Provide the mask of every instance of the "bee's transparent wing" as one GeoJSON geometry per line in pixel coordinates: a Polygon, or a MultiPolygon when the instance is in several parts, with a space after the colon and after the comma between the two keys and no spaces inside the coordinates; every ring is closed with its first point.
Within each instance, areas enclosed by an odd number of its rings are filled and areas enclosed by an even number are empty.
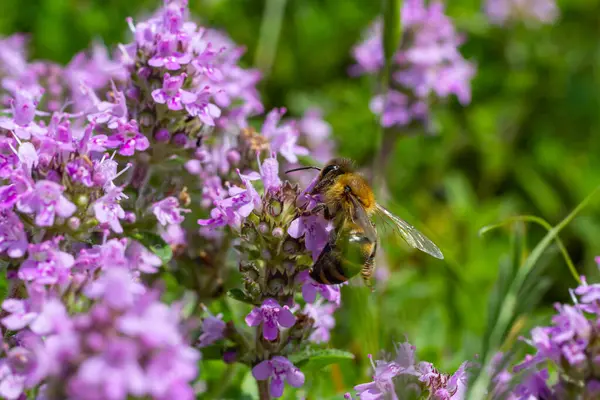
{"type": "Polygon", "coordinates": [[[351,217],[353,222],[362,228],[366,237],[373,243],[377,241],[377,235],[376,230],[373,224],[366,211],[362,205],[355,196],[351,195],[349,197],[353,205],[353,214],[351,217]]]}
{"type": "Polygon", "coordinates": [[[411,225],[398,217],[379,204],[376,204],[376,212],[384,219],[389,220],[393,225],[395,229],[400,235],[409,245],[434,257],[442,260],[444,257],[441,251],[433,242],[411,225]]]}

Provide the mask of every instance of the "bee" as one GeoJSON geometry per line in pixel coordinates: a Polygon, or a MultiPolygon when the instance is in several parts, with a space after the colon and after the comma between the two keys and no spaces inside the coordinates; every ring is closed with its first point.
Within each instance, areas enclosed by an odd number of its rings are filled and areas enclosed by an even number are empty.
{"type": "Polygon", "coordinates": [[[319,283],[330,285],[343,283],[360,273],[367,286],[370,286],[370,279],[374,270],[378,244],[378,236],[376,226],[372,219],[376,215],[393,227],[395,232],[401,236],[409,245],[439,259],[443,259],[443,254],[433,242],[411,225],[377,203],[372,189],[365,178],[357,172],[351,160],[341,158],[337,158],[328,162],[322,169],[313,166],[293,169],[285,173],[305,169],[315,169],[320,171],[310,195],[320,195],[322,201],[308,213],[313,214],[323,212],[324,217],[334,223],[327,243],[309,272],[310,276],[319,283]]]}

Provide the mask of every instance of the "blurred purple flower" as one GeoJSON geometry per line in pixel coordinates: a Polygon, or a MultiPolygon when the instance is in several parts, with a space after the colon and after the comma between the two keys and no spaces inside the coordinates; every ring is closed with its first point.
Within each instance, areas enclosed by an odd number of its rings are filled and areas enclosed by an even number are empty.
{"type": "MultiPolygon", "coordinates": [[[[138,362],[138,349],[134,340],[116,337],[107,342],[103,352],[85,359],[79,367],[77,373],[69,383],[71,390],[76,394],[92,390],[98,391],[108,398],[115,399],[125,399],[129,394],[141,397],[146,391],[144,373],[138,362]]],[[[89,393],[83,398],[92,398],[89,393]]]]}
{"type": "Polygon", "coordinates": [[[10,314],[1,320],[2,324],[8,329],[14,331],[20,330],[27,326],[37,317],[38,313],[30,309],[29,303],[25,300],[9,298],[2,302],[2,309],[10,314]]]}
{"type": "Polygon", "coordinates": [[[27,237],[24,228],[23,224],[16,214],[9,210],[0,210],[0,254],[5,253],[12,258],[19,258],[25,255],[28,245],[27,237]]]}
{"type": "Polygon", "coordinates": [[[258,159],[259,171],[260,175],[262,179],[265,191],[273,193],[278,191],[282,187],[282,182],[279,176],[279,164],[275,156],[275,154],[271,154],[271,157],[265,159],[262,163],[258,159]]]}
{"type": "Polygon", "coordinates": [[[171,224],[179,224],[183,222],[185,218],[180,214],[183,212],[189,212],[192,210],[184,209],[179,207],[179,202],[177,198],[171,196],[157,202],[152,205],[152,211],[156,217],[159,223],[164,226],[171,224]]]}
{"type": "Polygon", "coordinates": [[[83,158],[78,158],[74,160],[69,162],[66,167],[66,171],[70,178],[72,182],[81,184],[87,187],[93,187],[92,173],[93,175],[93,164],[86,162],[83,158]]]}
{"type": "Polygon", "coordinates": [[[134,270],[146,273],[156,273],[158,269],[163,263],[161,259],[137,241],[131,241],[126,250],[126,256],[134,270]]]}
{"type": "Polygon", "coordinates": [[[332,315],[338,307],[336,304],[330,303],[325,303],[321,300],[320,300],[313,304],[306,304],[303,310],[304,313],[314,320],[313,328],[314,330],[309,337],[309,340],[315,343],[327,343],[330,339],[330,332],[335,326],[335,319],[332,315]]]}
{"type": "Polygon", "coordinates": [[[200,348],[208,346],[219,340],[223,339],[226,327],[226,323],[222,319],[222,314],[218,314],[217,316],[210,315],[204,318],[202,322],[202,333],[199,338],[198,345],[200,348]]]}
{"type": "Polygon", "coordinates": [[[228,225],[234,228],[238,229],[244,219],[251,214],[253,210],[260,210],[262,207],[262,201],[261,197],[253,186],[249,175],[242,175],[238,173],[245,185],[245,189],[237,186],[230,187],[228,193],[230,197],[216,201],[216,207],[212,210],[210,219],[199,219],[197,223],[201,226],[208,226],[213,228],[228,225]]]}
{"type": "Polygon", "coordinates": [[[149,147],[149,141],[144,135],[140,133],[136,120],[131,120],[128,122],[124,122],[120,120],[117,123],[116,133],[108,137],[106,144],[107,147],[114,148],[119,148],[119,154],[126,156],[130,156],[134,155],[135,151],[146,151],[149,147]]]}
{"type": "Polygon", "coordinates": [[[280,327],[287,328],[291,328],[295,323],[296,319],[290,310],[288,306],[281,307],[278,302],[272,299],[268,299],[263,302],[262,306],[254,308],[245,318],[245,322],[251,327],[261,325],[264,339],[271,341],[273,341],[277,339],[280,327]]]}
{"type": "Polygon", "coordinates": [[[163,80],[163,85],[162,89],[157,89],[152,92],[152,96],[155,102],[161,104],[167,104],[167,107],[171,110],[183,110],[184,105],[193,103],[196,99],[196,95],[193,93],[182,89],[183,84],[188,74],[183,73],[172,77],[169,73],[165,73],[163,80]]]}
{"type": "Polygon", "coordinates": [[[305,379],[304,374],[286,358],[281,356],[275,356],[268,360],[264,360],[252,368],[252,374],[256,380],[266,380],[271,378],[270,389],[270,396],[277,398],[283,396],[284,382],[287,381],[289,385],[297,388],[303,386],[305,379]]]}
{"type": "Polygon", "coordinates": [[[554,0],[486,0],[485,7],[485,11],[492,24],[503,25],[511,21],[517,21],[534,22],[545,24],[550,24],[556,21],[559,15],[559,10],[554,0]]]}
{"type": "Polygon", "coordinates": [[[119,202],[119,200],[122,195],[121,190],[117,188],[115,188],[93,203],[93,210],[98,221],[102,224],[107,224],[114,233],[122,233],[123,229],[119,221],[125,217],[125,213],[119,202]]]}
{"type": "Polygon", "coordinates": [[[116,310],[122,310],[131,307],[137,297],[145,292],[144,286],[140,283],[135,281],[128,269],[114,268],[104,270],[99,278],[88,285],[85,290],[85,294],[92,299],[98,299],[102,300],[104,304],[116,310]]]}
{"type": "Polygon", "coordinates": [[[301,288],[304,300],[308,303],[314,303],[316,300],[317,293],[319,293],[327,300],[334,303],[338,307],[340,304],[341,298],[339,286],[319,284],[310,277],[308,271],[302,271],[297,276],[298,282],[302,285],[301,288]]]}
{"type": "Polygon", "coordinates": [[[54,182],[47,180],[41,180],[36,182],[35,187],[22,195],[17,204],[18,210],[25,213],[36,213],[35,223],[39,226],[44,227],[53,225],[55,220],[55,216],[66,218],[71,216],[76,210],[76,206],[72,203],[63,195],[64,187],[54,182]]]}
{"type": "Polygon", "coordinates": [[[284,107],[279,109],[274,109],[267,114],[261,130],[262,134],[270,141],[271,148],[276,152],[280,153],[288,162],[293,163],[298,161],[298,155],[308,155],[308,149],[297,144],[299,137],[299,132],[294,120],[286,122],[278,126],[281,118],[287,111],[284,107]]]}
{"type": "Polygon", "coordinates": [[[28,259],[21,264],[18,274],[19,278],[28,282],[33,281],[41,285],[52,284],[62,284],[68,282],[70,275],[70,270],[74,263],[74,258],[71,254],[60,251],[57,245],[57,241],[47,241],[39,244],[30,244],[28,250],[28,259]]]}
{"type": "MultiPolygon", "coordinates": [[[[436,97],[442,99],[454,94],[462,104],[470,103],[470,82],[475,72],[474,66],[465,60],[457,49],[463,39],[456,33],[453,23],[444,13],[443,3],[437,1],[427,4],[422,0],[409,0],[404,2],[401,16],[405,39],[393,57],[394,67],[392,75],[392,85],[386,96],[378,95],[371,101],[371,110],[381,117],[381,124],[386,127],[395,125],[404,126],[415,120],[425,120],[429,113],[429,105],[436,97]]],[[[383,68],[382,23],[378,20],[369,28],[365,40],[354,48],[353,54],[357,63],[350,71],[353,75],[365,73],[374,74],[383,68]]]]}

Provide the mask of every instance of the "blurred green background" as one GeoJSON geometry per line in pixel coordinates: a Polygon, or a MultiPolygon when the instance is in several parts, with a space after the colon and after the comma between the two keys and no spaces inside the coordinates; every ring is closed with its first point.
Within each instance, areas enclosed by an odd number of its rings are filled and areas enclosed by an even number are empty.
{"type": "MultiPolygon", "coordinates": [[[[369,378],[367,355],[407,338],[417,347],[419,358],[430,361],[443,370],[451,372],[463,361],[479,352],[486,323],[486,306],[502,260],[508,256],[510,229],[495,231],[481,238],[477,230],[515,215],[534,214],[555,225],[600,183],[600,44],[600,1],[590,0],[564,0],[559,3],[561,18],[552,26],[528,27],[518,24],[500,28],[488,25],[479,0],[456,0],[448,2],[448,14],[454,18],[458,30],[467,34],[462,54],[477,65],[472,104],[463,108],[454,99],[435,108],[436,135],[398,136],[386,177],[393,199],[389,207],[411,222],[438,243],[448,258],[443,262],[407,250],[398,240],[383,240],[391,277],[372,295],[362,288],[344,288],[342,309],[338,311],[332,346],[354,351],[357,361],[327,369],[327,379],[311,380],[313,398],[322,398],[345,391],[369,378]]],[[[273,14],[265,20],[265,2],[257,0],[190,0],[191,8],[204,25],[223,29],[237,42],[248,47],[243,61],[247,66],[269,64],[268,53],[260,40],[261,24],[266,21],[267,42],[279,35],[272,65],[260,86],[266,108],[285,106],[298,117],[309,104],[323,107],[326,119],[332,124],[339,154],[353,158],[368,167],[375,154],[377,123],[368,108],[374,83],[367,78],[351,79],[346,71],[353,62],[349,52],[380,9],[380,1],[350,0],[293,0],[285,2],[280,30],[273,14]]],[[[32,57],[65,62],[100,37],[108,46],[129,40],[124,17],[140,17],[157,6],[158,1],[82,0],[3,0],[0,16],[0,34],[30,32],[32,57]]],[[[600,255],[600,201],[596,201],[560,234],[578,270],[592,281],[599,278],[593,256],[600,255]]],[[[524,330],[539,316],[546,315],[555,301],[569,301],[567,289],[576,285],[559,253],[553,248],[540,261],[546,265],[544,276],[550,284],[536,312],[522,324],[524,330]]],[[[527,236],[531,248],[546,233],[540,227],[528,225],[527,236]]],[[[205,369],[207,379],[219,375],[220,365],[205,369]]]]}

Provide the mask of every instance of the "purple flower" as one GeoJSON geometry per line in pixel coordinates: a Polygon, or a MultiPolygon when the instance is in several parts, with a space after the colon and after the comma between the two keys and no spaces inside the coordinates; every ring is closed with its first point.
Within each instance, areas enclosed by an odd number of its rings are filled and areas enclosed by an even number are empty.
{"type": "Polygon", "coordinates": [[[6,311],[9,315],[3,318],[1,322],[4,326],[10,330],[16,331],[20,330],[29,325],[37,316],[37,312],[30,310],[30,306],[27,301],[18,299],[12,299],[8,298],[2,304],[2,309],[6,311]]]}
{"type": "Polygon", "coordinates": [[[335,319],[332,315],[338,307],[337,305],[330,303],[324,303],[320,300],[314,304],[306,304],[303,311],[307,315],[314,320],[313,328],[314,330],[309,337],[309,340],[316,343],[322,343],[330,341],[330,332],[335,326],[335,319]]]}
{"type": "Polygon", "coordinates": [[[281,356],[275,356],[268,360],[264,360],[252,368],[252,373],[255,379],[260,380],[266,380],[271,378],[270,389],[270,396],[277,398],[283,396],[284,382],[287,381],[289,385],[297,388],[303,386],[305,379],[304,374],[286,358],[281,356]]]}
{"type": "Polygon", "coordinates": [[[318,161],[325,163],[333,158],[334,150],[334,142],[331,137],[332,129],[331,125],[323,119],[323,114],[321,110],[317,108],[309,108],[304,114],[298,126],[303,138],[305,139],[312,157],[318,161]]]}
{"type": "Polygon", "coordinates": [[[92,299],[102,299],[103,303],[116,310],[122,310],[131,307],[137,297],[145,292],[144,286],[138,282],[136,282],[131,274],[128,270],[119,268],[113,268],[104,270],[100,278],[92,282],[86,287],[85,292],[88,297],[92,299]]]}
{"type": "Polygon", "coordinates": [[[126,256],[134,268],[145,273],[155,273],[162,264],[161,259],[141,244],[135,241],[131,241],[126,251],[126,256]]]}
{"type": "Polygon", "coordinates": [[[163,85],[162,89],[157,89],[152,92],[152,96],[155,102],[161,104],[167,104],[167,107],[171,110],[180,110],[184,108],[184,105],[193,103],[196,99],[197,96],[193,93],[182,89],[183,84],[188,74],[183,73],[179,75],[171,77],[170,73],[165,73],[163,80],[163,85]]]}
{"type": "Polygon", "coordinates": [[[190,63],[192,59],[191,55],[187,53],[175,52],[170,49],[170,40],[162,40],[158,45],[159,53],[153,57],[148,61],[148,65],[159,68],[163,67],[168,70],[173,71],[180,69],[182,65],[185,65],[190,63]]]}
{"type": "Polygon", "coordinates": [[[99,391],[105,398],[124,399],[129,394],[136,396],[142,396],[146,392],[144,372],[138,362],[138,348],[134,340],[116,337],[107,342],[103,352],[84,360],[70,384],[71,390],[76,394],[81,393],[85,399],[90,398],[89,391],[99,391]],[[84,394],[87,390],[88,394],[84,394]]]}
{"type": "Polygon", "coordinates": [[[66,170],[72,182],[81,184],[87,187],[92,187],[93,185],[92,177],[93,169],[93,165],[81,158],[77,158],[66,165],[66,170]]]}
{"type": "Polygon", "coordinates": [[[0,360],[0,397],[7,400],[14,400],[21,399],[24,391],[28,385],[27,381],[32,372],[35,367],[35,359],[33,355],[30,351],[20,347],[16,347],[10,350],[6,358],[0,360]]]}
{"type": "MultiPolygon", "coordinates": [[[[398,400],[393,379],[398,376],[403,375],[409,375],[423,377],[422,367],[426,365],[432,365],[428,363],[421,363],[418,371],[415,365],[415,356],[414,358],[415,347],[407,342],[396,344],[396,358],[392,361],[378,360],[374,362],[370,354],[369,357],[374,370],[373,381],[371,382],[355,386],[359,399],[384,399],[386,394],[393,399],[398,400]]],[[[409,386],[406,390],[412,390],[409,386]]]]}
{"type": "Polygon", "coordinates": [[[515,21],[523,20],[527,22],[535,22],[549,24],[554,22],[558,18],[559,12],[558,8],[554,0],[487,0],[485,4],[485,11],[492,24],[502,25],[512,20],[515,21]]]}
{"type": "Polygon", "coordinates": [[[308,216],[301,216],[292,221],[288,229],[288,234],[292,237],[297,239],[304,236],[305,246],[307,250],[311,251],[313,260],[316,261],[327,242],[329,238],[329,232],[331,228],[330,224],[322,217],[318,215],[312,215],[308,216]]]}
{"type": "Polygon", "coordinates": [[[110,136],[105,146],[112,148],[119,148],[119,154],[126,156],[132,156],[137,151],[146,151],[149,147],[149,141],[144,135],[140,133],[136,120],[131,120],[128,122],[124,122],[120,120],[117,123],[116,133],[110,136]]]}
{"type": "Polygon", "coordinates": [[[38,335],[47,335],[70,331],[72,327],[72,322],[63,303],[56,299],[50,299],[43,304],[40,312],[35,320],[30,325],[31,330],[38,335]]]}
{"type": "Polygon", "coordinates": [[[26,281],[33,281],[42,285],[59,283],[60,284],[68,282],[71,268],[74,264],[74,257],[70,254],[59,250],[57,244],[57,240],[43,242],[39,244],[30,244],[28,250],[28,259],[21,264],[18,274],[19,278],[26,281]]]}
{"type": "Polygon", "coordinates": [[[93,210],[98,221],[102,224],[106,224],[116,233],[122,233],[123,229],[119,221],[119,219],[125,218],[125,213],[119,202],[121,194],[121,189],[115,188],[99,199],[93,204],[93,210]]]}
{"type": "Polygon", "coordinates": [[[262,179],[264,187],[267,192],[276,192],[280,189],[282,185],[282,181],[279,177],[279,164],[273,153],[270,158],[266,158],[262,163],[258,160],[260,175],[262,179]]]}
{"type": "Polygon", "coordinates": [[[547,380],[549,379],[549,374],[547,369],[543,369],[539,371],[534,371],[526,376],[523,382],[515,387],[514,392],[519,396],[518,399],[529,399],[533,398],[538,399],[549,399],[553,398],[552,393],[547,384],[547,380]]]}
{"type": "Polygon", "coordinates": [[[25,213],[36,213],[35,223],[39,226],[53,226],[56,215],[65,218],[70,217],[76,210],[76,206],[68,200],[62,195],[64,188],[60,185],[54,182],[47,180],[39,180],[33,189],[22,195],[17,204],[18,210],[25,213]]]}
{"type": "Polygon", "coordinates": [[[297,144],[300,134],[296,126],[294,121],[285,123],[278,126],[281,118],[287,111],[283,108],[279,109],[274,109],[267,114],[261,130],[262,134],[270,140],[271,148],[276,152],[280,153],[288,162],[293,163],[298,161],[298,155],[308,155],[308,149],[297,144]]]}
{"type": "Polygon", "coordinates": [[[287,328],[291,328],[295,323],[296,318],[294,316],[287,306],[282,307],[273,299],[268,299],[263,302],[262,307],[256,307],[246,316],[245,321],[250,327],[262,325],[263,336],[265,340],[273,341],[277,339],[280,327],[287,328]]]}
{"type": "Polygon", "coordinates": [[[302,286],[302,292],[304,300],[308,303],[314,303],[316,300],[317,293],[319,293],[327,300],[332,302],[338,306],[340,305],[341,298],[340,293],[340,288],[335,285],[329,285],[319,284],[310,277],[308,271],[302,271],[297,275],[297,280],[302,286]]]}
{"type": "Polygon", "coordinates": [[[179,224],[183,222],[185,218],[180,214],[183,212],[190,212],[190,210],[181,208],[179,206],[179,201],[174,197],[170,196],[152,205],[152,211],[161,225],[165,226],[171,224],[179,224]]]}
{"type": "MultiPolygon", "coordinates": [[[[474,66],[465,61],[457,49],[463,40],[456,32],[451,20],[445,15],[442,3],[438,2],[426,3],[422,0],[409,0],[404,2],[401,17],[406,39],[393,57],[394,67],[392,87],[387,96],[379,95],[371,101],[371,110],[381,117],[381,125],[388,127],[394,125],[406,125],[415,120],[425,120],[429,111],[429,104],[435,97],[444,98],[452,94],[456,95],[462,104],[470,103],[470,81],[475,71],[474,66]]],[[[383,66],[382,23],[378,20],[371,27],[364,42],[355,47],[353,54],[358,63],[350,72],[354,74],[366,73],[371,74],[377,73],[383,66]]]]}
{"type": "Polygon", "coordinates": [[[15,98],[10,100],[11,109],[13,114],[12,118],[0,117],[0,127],[14,132],[16,136],[22,139],[30,139],[32,134],[36,135],[40,135],[44,133],[43,129],[38,126],[34,121],[37,105],[42,93],[38,90],[30,91],[19,88],[16,92],[15,98]]]}
{"type": "Polygon", "coordinates": [[[192,102],[184,104],[188,113],[192,116],[197,116],[205,124],[211,126],[215,126],[215,120],[221,116],[221,109],[216,105],[211,102],[212,93],[210,87],[206,86],[203,90],[196,94],[196,99],[192,102]]]}
{"type": "Polygon", "coordinates": [[[18,216],[14,212],[7,210],[0,210],[0,253],[5,253],[12,258],[19,258],[25,255],[28,245],[27,237],[22,223],[18,216]]]}
{"type": "Polygon", "coordinates": [[[217,316],[210,315],[203,319],[202,324],[202,333],[199,338],[198,346],[202,348],[210,345],[219,340],[223,339],[226,327],[226,323],[222,319],[222,314],[218,314],[217,316]]]}
{"type": "Polygon", "coordinates": [[[249,175],[242,175],[238,173],[245,185],[245,189],[237,186],[231,186],[228,192],[229,197],[215,202],[216,207],[211,212],[210,219],[199,219],[197,223],[201,226],[218,227],[228,225],[237,229],[241,226],[242,220],[250,215],[254,209],[261,210],[262,206],[262,201],[261,197],[253,186],[249,175]]]}

